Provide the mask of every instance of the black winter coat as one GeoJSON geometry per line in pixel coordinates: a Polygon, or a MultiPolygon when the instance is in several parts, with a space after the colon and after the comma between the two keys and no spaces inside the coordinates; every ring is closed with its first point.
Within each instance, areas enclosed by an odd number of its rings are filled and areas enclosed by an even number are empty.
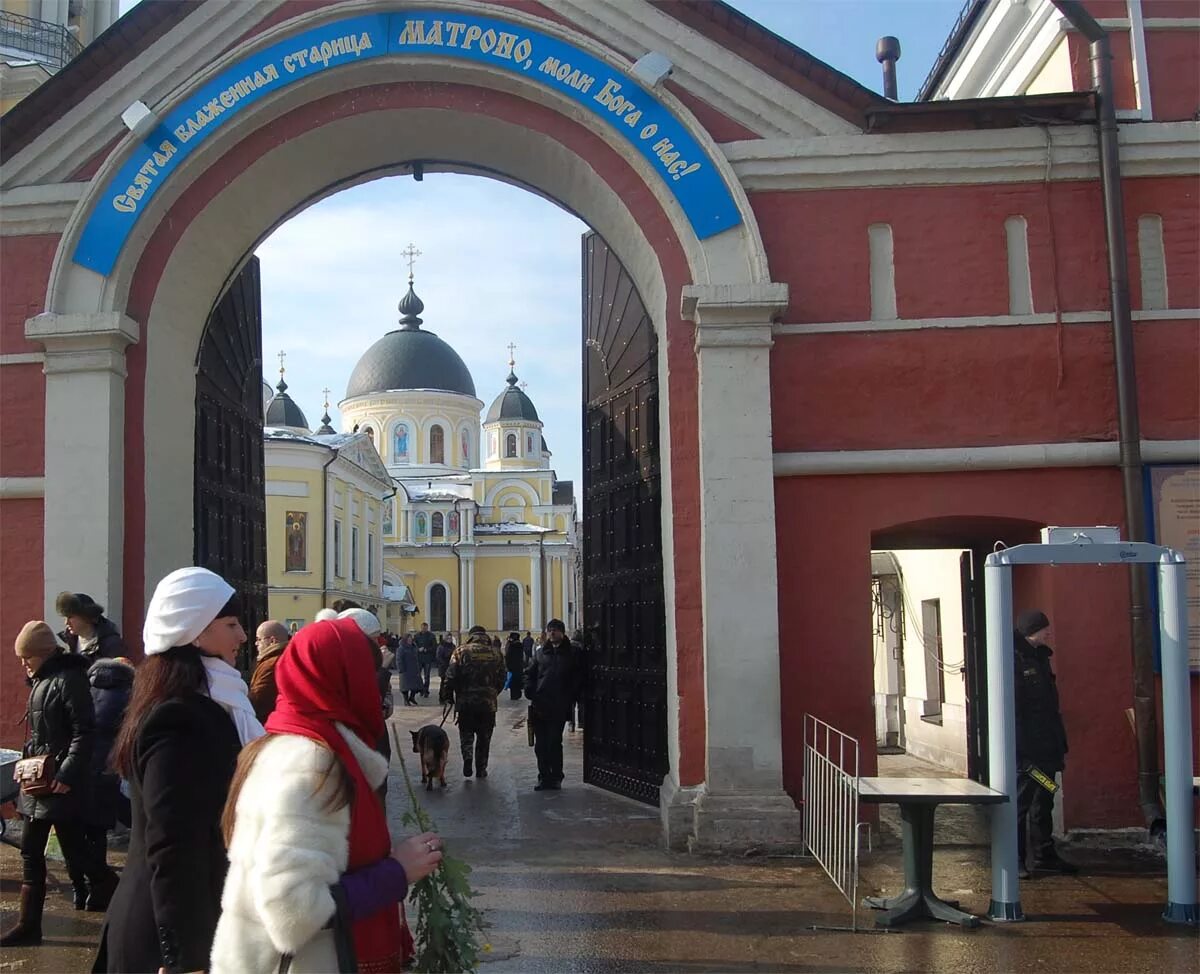
{"type": "Polygon", "coordinates": [[[127,863],[107,915],[94,970],[124,974],[155,974],[161,966],[170,972],[207,970],[228,865],[219,823],[241,745],[237,731],[226,710],[203,694],[192,693],[157,705],[144,720],[137,737],[132,778],[132,828],[127,863]]]}
{"type": "Polygon", "coordinates": [[[87,806],[90,792],[90,764],[94,743],[94,711],[87,674],[88,662],[86,658],[60,651],[46,660],[30,681],[27,716],[30,738],[23,750],[24,757],[54,754],[56,765],[55,779],[71,788],[67,794],[52,794],[36,798],[21,794],[18,800],[18,810],[24,817],[52,821],[71,821],[79,818],[87,806]]]}
{"type": "Polygon", "coordinates": [[[1061,715],[1055,676],[1050,663],[1052,651],[1048,646],[1035,646],[1017,632],[1014,636],[1016,749],[1018,765],[1031,764],[1046,772],[1054,772],[1063,770],[1068,749],[1065,729],[1061,715]]]}
{"type": "Polygon", "coordinates": [[[531,709],[536,717],[548,720],[566,720],[582,691],[584,672],[582,656],[578,648],[565,639],[556,649],[549,641],[535,650],[532,661],[526,670],[524,678],[525,695],[533,705],[531,709]]]}
{"type": "Polygon", "coordinates": [[[515,677],[520,678],[524,671],[525,665],[524,649],[521,640],[516,641],[509,639],[504,648],[506,668],[509,672],[513,673],[515,677]]]}
{"type": "MultiPolygon", "coordinates": [[[[128,651],[122,637],[114,624],[102,615],[96,623],[96,634],[98,641],[93,651],[82,654],[91,661],[100,658],[114,658],[127,655],[128,651]]],[[[72,653],[79,653],[79,636],[64,629],[58,635],[72,653]]]]}
{"type": "Polygon", "coordinates": [[[89,825],[112,830],[118,817],[118,807],[128,803],[119,790],[119,776],[109,768],[110,755],[131,695],[134,676],[133,666],[100,657],[87,670],[95,713],[95,739],[90,766],[92,781],[91,800],[84,817],[89,825]]]}

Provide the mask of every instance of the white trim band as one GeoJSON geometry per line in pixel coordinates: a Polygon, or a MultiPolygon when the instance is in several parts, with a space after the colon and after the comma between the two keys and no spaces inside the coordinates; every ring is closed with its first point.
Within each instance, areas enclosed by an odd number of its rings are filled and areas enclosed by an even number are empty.
{"type": "MultiPolygon", "coordinates": [[[[772,329],[775,335],[796,335],[919,330],[926,329],[951,329],[981,327],[1007,327],[1029,325],[1051,325],[1056,323],[1056,317],[1052,312],[1035,314],[897,319],[886,321],[863,320],[859,321],[775,324],[772,329]]],[[[1134,311],[1131,316],[1135,322],[1200,320],[1200,308],[1134,311]]],[[[1064,312],[1061,317],[1064,324],[1106,324],[1112,319],[1108,311],[1064,312]]]]}
{"type": "MultiPolygon", "coordinates": [[[[992,447],[955,447],[949,448],[775,453],[774,458],[774,477],[951,472],[1072,467],[1117,466],[1120,459],[1118,442],[1110,441],[1027,444],[992,447]]],[[[1142,440],[1142,461],[1149,463],[1200,463],[1200,440],[1175,440],[1153,441],[1142,440]]]]}
{"type": "Polygon", "coordinates": [[[17,499],[44,498],[45,477],[0,477],[0,499],[17,499]]]}
{"type": "Polygon", "coordinates": [[[26,353],[16,353],[0,354],[0,366],[32,364],[44,364],[45,360],[45,356],[44,352],[28,352],[26,353]]]}

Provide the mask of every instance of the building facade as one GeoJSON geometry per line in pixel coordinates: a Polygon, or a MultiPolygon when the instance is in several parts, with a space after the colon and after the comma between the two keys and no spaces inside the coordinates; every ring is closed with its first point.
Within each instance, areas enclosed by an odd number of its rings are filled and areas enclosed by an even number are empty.
{"type": "Polygon", "coordinates": [[[6,112],[60,69],[119,18],[119,0],[0,0],[0,116],[6,112]]]}
{"type": "MultiPolygon", "coordinates": [[[[556,0],[555,3],[430,2],[419,12],[387,2],[141,4],[0,121],[4,298],[0,630],[10,636],[62,589],[89,591],[135,633],[154,582],[188,563],[193,475],[194,360],[209,308],[254,243],[304,204],[368,173],[483,172],[529,187],[581,216],[612,247],[644,303],[658,342],[655,449],[661,462],[661,575],[668,611],[660,654],[668,761],[659,801],[672,846],[795,846],[802,792],[804,713],[811,712],[863,741],[863,774],[874,772],[872,551],[969,550],[974,560],[1054,524],[1116,524],[1126,530],[1095,98],[1078,37],[1054,15],[1042,26],[1069,46],[1070,78],[903,105],[886,100],[725,6],[696,0],[556,0]],[[124,130],[120,113],[137,97],[165,121],[156,144],[124,130]],[[671,76],[645,75],[649,50],[674,64],[671,76]]],[[[1084,5],[1113,33],[1133,347],[1146,475],[1194,480],[1200,453],[1197,19],[1157,0],[1090,0],[1084,5]]],[[[1017,574],[1016,601],[1039,607],[1056,623],[1056,660],[1072,752],[1061,791],[1067,829],[1141,825],[1137,745],[1124,712],[1131,704],[1129,593],[1125,572],[1036,569],[1017,574]]],[[[412,480],[428,492],[398,497],[393,531],[409,503],[440,505],[444,526],[460,490],[429,496],[439,481],[471,477],[471,503],[516,512],[465,467],[453,469],[471,391],[454,390],[411,417],[412,480]]],[[[947,47],[947,77],[1004,12],[1040,17],[1041,0],[980,0],[947,47]]],[[[557,515],[536,471],[522,471],[525,524],[557,515]]],[[[476,612],[489,607],[511,574],[475,563],[476,612]]],[[[529,430],[515,416],[496,424],[497,452],[529,430]]],[[[467,444],[481,479],[502,477],[478,440],[467,444]]],[[[0,659],[6,708],[20,688],[11,657],[0,659]]],[[[413,575],[418,600],[455,574],[413,575]]],[[[436,549],[415,523],[396,543],[436,549]]],[[[380,402],[376,442],[396,434],[380,402]]],[[[968,694],[987,676],[968,656],[968,694]]],[[[1188,494],[1170,501],[1186,530],[1188,494]]]]}

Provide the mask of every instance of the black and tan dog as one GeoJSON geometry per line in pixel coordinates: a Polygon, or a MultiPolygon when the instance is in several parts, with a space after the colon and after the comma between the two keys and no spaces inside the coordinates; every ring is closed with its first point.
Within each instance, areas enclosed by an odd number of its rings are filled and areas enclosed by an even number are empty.
{"type": "Polygon", "coordinates": [[[420,755],[422,776],[421,780],[428,790],[432,790],[435,774],[443,788],[446,786],[445,773],[449,749],[449,737],[441,727],[429,724],[416,731],[410,731],[413,739],[413,751],[420,755]]]}

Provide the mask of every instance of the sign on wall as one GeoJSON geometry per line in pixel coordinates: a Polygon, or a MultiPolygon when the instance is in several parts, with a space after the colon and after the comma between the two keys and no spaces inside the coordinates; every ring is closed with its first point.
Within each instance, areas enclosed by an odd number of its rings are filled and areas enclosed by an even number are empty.
{"type": "Polygon", "coordinates": [[[72,260],[107,276],[138,219],[171,175],[196,148],[250,105],[304,78],[363,60],[384,56],[449,58],[477,62],[527,78],[567,97],[601,121],[644,158],[679,205],[700,240],[739,225],[740,213],[718,169],[681,122],[650,93],[620,70],[565,41],[515,23],[457,12],[418,10],[344,18],[297,34],[244,58],[219,73],[169,112],[111,180],[87,221],[72,260]]]}
{"type": "Polygon", "coordinates": [[[1189,660],[1193,671],[1200,670],[1200,467],[1193,465],[1155,465],[1148,468],[1151,515],[1151,537],[1154,543],[1172,548],[1186,558],[1186,595],[1188,614],[1189,660]]]}

